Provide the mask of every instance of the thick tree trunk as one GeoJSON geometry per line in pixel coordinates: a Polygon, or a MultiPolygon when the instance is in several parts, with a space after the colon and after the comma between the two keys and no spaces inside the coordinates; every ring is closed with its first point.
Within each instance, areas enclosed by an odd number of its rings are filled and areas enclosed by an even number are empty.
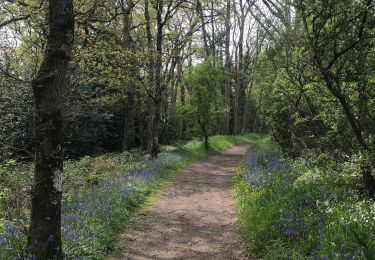
{"type": "MultiPolygon", "coordinates": [[[[128,87],[127,95],[124,101],[124,118],[123,141],[123,151],[127,151],[135,147],[135,136],[136,138],[135,129],[135,95],[134,86],[131,82],[128,87]]],[[[132,11],[134,7],[134,4],[132,0],[128,0],[122,3],[123,21],[123,47],[125,50],[132,51],[134,50],[133,40],[131,36],[132,18],[132,11]]],[[[133,74],[138,74],[138,71],[132,71],[133,74]]]]}
{"type": "Polygon", "coordinates": [[[156,47],[156,51],[157,57],[156,55],[155,70],[155,89],[154,108],[154,112],[152,129],[151,133],[152,133],[151,157],[157,157],[159,150],[159,130],[161,118],[161,111],[163,92],[164,94],[161,76],[162,68],[162,55],[163,51],[162,47],[163,35],[163,23],[162,18],[163,4],[163,0],[158,0],[157,17],[157,24],[156,47]]]}
{"type": "Polygon", "coordinates": [[[49,0],[49,31],[46,48],[42,64],[32,85],[35,107],[34,131],[35,137],[35,178],[32,192],[31,209],[31,220],[28,241],[28,253],[35,255],[39,259],[62,259],[61,231],[61,205],[63,174],[63,148],[62,115],[61,108],[62,104],[61,95],[67,76],[67,69],[71,54],[74,36],[73,0],[49,0]]]}

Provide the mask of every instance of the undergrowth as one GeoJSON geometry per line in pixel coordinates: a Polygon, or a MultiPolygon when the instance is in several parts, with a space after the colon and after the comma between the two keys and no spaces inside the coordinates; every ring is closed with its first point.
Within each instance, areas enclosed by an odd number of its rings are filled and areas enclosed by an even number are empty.
{"type": "MultiPolygon", "coordinates": [[[[65,173],[62,216],[62,228],[63,248],[66,259],[103,259],[107,253],[114,245],[118,235],[124,228],[130,214],[139,208],[153,192],[157,190],[163,182],[169,179],[179,170],[185,167],[191,162],[207,154],[220,151],[237,144],[247,142],[256,137],[252,135],[235,137],[215,136],[210,138],[210,151],[206,152],[200,140],[194,140],[184,144],[180,142],[174,145],[162,147],[162,152],[157,159],[152,159],[137,150],[120,154],[111,154],[94,158],[89,156],[77,161],[65,161],[65,173]]],[[[0,165],[0,259],[26,259],[25,254],[27,231],[30,212],[30,191],[32,183],[32,165],[23,165],[13,161],[8,161],[0,165]]]]}
{"type": "Polygon", "coordinates": [[[249,253],[262,259],[374,259],[375,253],[375,202],[360,196],[358,188],[361,182],[358,165],[354,159],[339,163],[326,154],[313,155],[295,159],[285,159],[282,154],[269,138],[261,138],[256,144],[252,145],[238,170],[234,183],[240,230],[247,243],[249,253]]]}

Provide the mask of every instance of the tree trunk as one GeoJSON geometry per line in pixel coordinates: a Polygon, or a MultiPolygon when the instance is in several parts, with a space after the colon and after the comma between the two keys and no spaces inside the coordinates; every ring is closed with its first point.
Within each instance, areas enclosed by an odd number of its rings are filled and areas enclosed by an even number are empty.
{"type": "Polygon", "coordinates": [[[163,51],[162,47],[163,35],[163,25],[164,25],[162,20],[163,2],[162,0],[157,1],[158,8],[157,6],[157,26],[156,47],[156,51],[157,57],[156,55],[155,72],[155,89],[154,108],[154,112],[152,129],[151,133],[152,133],[151,157],[157,157],[159,150],[159,130],[161,118],[161,109],[163,93],[164,93],[163,88],[161,76],[162,68],[162,55],[163,51]]]}
{"type": "MultiPolygon", "coordinates": [[[[333,95],[339,102],[348,121],[360,146],[362,151],[366,153],[371,153],[373,152],[370,147],[367,143],[363,135],[365,131],[362,124],[358,120],[351,107],[344,95],[341,91],[340,87],[340,83],[338,78],[334,79],[333,75],[329,71],[325,71],[317,58],[316,59],[317,63],[320,69],[321,75],[322,75],[327,87],[333,95]]],[[[363,178],[365,187],[368,192],[370,197],[375,197],[375,179],[372,173],[372,169],[370,165],[365,161],[363,161],[361,167],[362,176],[363,178]]]]}
{"type": "MultiPolygon", "coordinates": [[[[135,97],[134,84],[130,83],[128,87],[126,99],[125,97],[124,102],[124,118],[123,141],[123,151],[126,151],[135,147],[135,97]]],[[[127,0],[126,3],[122,1],[123,23],[123,47],[125,50],[132,51],[134,50],[133,40],[131,36],[132,18],[132,11],[134,7],[134,4],[132,0],[127,0]]],[[[132,71],[133,76],[139,73],[136,71],[132,71]]]]}
{"type": "Polygon", "coordinates": [[[208,33],[206,27],[203,10],[202,4],[201,4],[200,0],[197,0],[197,13],[201,20],[202,26],[202,30],[204,47],[205,53],[207,58],[211,56],[211,52],[210,49],[208,42],[209,38],[208,33]]]}
{"type": "Polygon", "coordinates": [[[250,109],[250,105],[252,90],[252,84],[253,86],[252,82],[249,87],[248,92],[246,95],[245,105],[244,110],[242,121],[242,127],[241,134],[245,134],[250,129],[249,124],[250,109]]]}
{"type": "Polygon", "coordinates": [[[204,138],[204,147],[207,152],[209,149],[209,144],[208,140],[209,138],[206,127],[204,126],[200,127],[202,128],[202,130],[204,138]]]}
{"type": "Polygon", "coordinates": [[[127,151],[131,149],[135,148],[136,131],[135,130],[136,125],[135,122],[136,113],[135,108],[136,104],[135,99],[135,95],[134,91],[128,91],[127,96],[125,99],[124,110],[124,118],[123,139],[123,151],[127,151]]]}
{"type": "Polygon", "coordinates": [[[63,174],[63,141],[61,101],[61,94],[66,81],[68,64],[70,60],[74,37],[74,23],[73,0],[49,0],[49,16],[48,20],[49,28],[46,47],[42,64],[32,85],[34,97],[35,113],[34,131],[35,137],[35,177],[31,202],[31,220],[28,241],[28,253],[35,256],[39,259],[62,259],[61,228],[61,205],[63,174]]]}
{"type": "MultiPolygon", "coordinates": [[[[231,15],[231,0],[227,0],[226,14],[225,29],[226,27],[225,34],[225,64],[226,72],[230,74],[231,67],[230,46],[230,41],[231,25],[230,21],[231,15]]],[[[231,92],[231,78],[229,75],[226,83],[224,91],[225,104],[229,109],[231,105],[231,98],[230,100],[231,92]]],[[[230,114],[229,112],[225,119],[224,126],[224,131],[225,135],[229,135],[230,133],[230,114]]]]}
{"type": "MultiPolygon", "coordinates": [[[[187,139],[186,138],[187,128],[187,124],[185,118],[186,117],[182,117],[181,128],[181,133],[180,138],[183,140],[187,139]]],[[[185,107],[186,101],[185,84],[183,83],[180,88],[180,100],[182,108],[184,105],[185,107]]]]}
{"type": "Polygon", "coordinates": [[[204,135],[204,140],[205,150],[208,151],[209,149],[209,145],[208,138],[209,138],[207,134],[204,135]]]}
{"type": "Polygon", "coordinates": [[[243,123],[242,121],[244,112],[246,92],[245,90],[244,67],[244,54],[243,50],[244,40],[244,33],[246,16],[243,4],[242,5],[242,0],[240,0],[240,9],[241,7],[240,13],[239,30],[240,30],[238,46],[238,59],[237,82],[237,89],[236,98],[237,96],[236,105],[236,123],[235,130],[236,128],[235,134],[239,134],[239,133],[242,128],[243,123]]]}
{"type": "Polygon", "coordinates": [[[363,179],[364,185],[368,193],[369,197],[374,198],[375,198],[375,183],[374,178],[372,174],[372,169],[368,162],[363,161],[361,167],[361,171],[363,179]]]}
{"type": "Polygon", "coordinates": [[[216,57],[216,46],[215,25],[215,21],[214,12],[215,8],[214,4],[214,0],[211,0],[211,8],[210,12],[211,20],[211,25],[212,29],[211,34],[211,55],[214,57],[216,57]]]}
{"type": "Polygon", "coordinates": [[[234,99],[233,117],[233,130],[232,134],[235,135],[239,134],[238,133],[239,119],[239,115],[240,89],[240,75],[239,71],[240,71],[239,65],[240,67],[239,55],[239,51],[236,52],[235,61],[236,66],[235,79],[235,88],[234,99]]]}
{"type": "Polygon", "coordinates": [[[155,67],[153,55],[153,42],[151,28],[151,20],[149,12],[149,0],[144,1],[145,8],[144,15],[146,23],[147,42],[149,59],[148,62],[148,74],[149,94],[149,98],[148,102],[149,106],[148,110],[147,141],[147,145],[146,149],[149,154],[151,154],[153,136],[152,132],[153,128],[154,114],[154,100],[153,102],[154,95],[153,91],[155,71],[155,67]]]}

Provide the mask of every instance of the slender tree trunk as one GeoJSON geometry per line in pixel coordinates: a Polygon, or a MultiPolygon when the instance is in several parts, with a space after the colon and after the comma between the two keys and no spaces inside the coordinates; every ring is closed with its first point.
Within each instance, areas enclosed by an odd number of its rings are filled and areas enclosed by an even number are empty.
{"type": "Polygon", "coordinates": [[[127,151],[133,148],[135,148],[135,137],[136,139],[135,126],[136,128],[135,121],[136,113],[135,108],[136,104],[135,99],[135,92],[133,91],[128,91],[127,93],[127,97],[125,98],[124,111],[124,118],[123,139],[123,151],[127,151]]]}
{"type": "MultiPolygon", "coordinates": [[[[186,98],[185,84],[181,84],[180,89],[180,98],[181,106],[184,106],[186,103],[186,98]]],[[[186,138],[187,126],[186,121],[184,117],[182,117],[181,128],[181,134],[180,138],[183,140],[187,139],[186,138]]]]}
{"type": "Polygon", "coordinates": [[[211,55],[214,57],[216,57],[216,47],[215,24],[214,9],[215,11],[214,0],[211,0],[211,8],[210,12],[211,20],[211,25],[212,29],[211,36],[211,55]]]}
{"type": "Polygon", "coordinates": [[[136,147],[145,147],[145,138],[143,138],[147,135],[145,134],[144,121],[143,111],[145,111],[143,103],[143,97],[141,93],[137,92],[136,97],[136,105],[135,114],[136,112],[135,119],[135,141],[136,147]]]}
{"type": "Polygon", "coordinates": [[[209,149],[209,145],[208,138],[209,138],[207,134],[204,135],[204,140],[205,150],[208,151],[209,149]]]}
{"type": "Polygon", "coordinates": [[[206,127],[204,124],[203,126],[201,126],[202,131],[204,139],[204,147],[207,152],[209,149],[209,144],[208,140],[209,138],[206,127]]]}
{"type": "Polygon", "coordinates": [[[153,99],[155,94],[153,90],[154,83],[155,77],[155,67],[153,53],[154,55],[153,46],[153,42],[151,28],[151,20],[149,12],[149,0],[145,0],[144,3],[145,8],[144,15],[146,23],[146,27],[147,41],[149,59],[148,62],[148,76],[149,92],[148,109],[147,141],[147,145],[146,149],[149,154],[151,154],[152,145],[153,139],[153,132],[152,134],[153,129],[154,113],[155,115],[154,108],[154,101],[153,99]]]}
{"type": "MultiPolygon", "coordinates": [[[[366,153],[371,153],[373,152],[370,147],[367,143],[363,135],[365,132],[361,123],[357,119],[344,95],[338,86],[335,87],[333,78],[328,71],[322,71],[322,74],[327,86],[327,87],[340,103],[343,109],[345,115],[348,120],[351,127],[354,133],[358,143],[362,149],[366,153]]],[[[375,179],[372,173],[372,168],[365,160],[362,162],[361,169],[365,187],[368,192],[370,197],[375,197],[375,179]]],[[[336,82],[336,86],[340,83],[336,82]]]]}
{"type": "Polygon", "coordinates": [[[35,141],[35,177],[31,202],[31,220],[28,241],[28,252],[40,259],[62,259],[61,229],[61,207],[63,172],[63,148],[62,113],[61,109],[62,103],[61,94],[66,81],[68,64],[70,60],[74,37],[74,23],[73,0],[50,0],[48,20],[49,28],[46,47],[42,64],[32,85],[35,109],[34,127],[35,141]]]}
{"type": "Polygon", "coordinates": [[[205,53],[207,58],[211,56],[211,53],[210,48],[208,43],[209,37],[206,27],[203,10],[202,3],[199,1],[201,0],[197,0],[197,13],[201,20],[202,26],[202,30],[204,47],[205,53]]]}
{"type": "Polygon", "coordinates": [[[239,98],[239,75],[238,70],[239,72],[238,65],[239,61],[238,60],[238,54],[236,51],[235,60],[235,64],[237,64],[237,66],[235,76],[235,89],[233,105],[233,128],[232,133],[233,135],[237,135],[238,131],[238,124],[239,98]]]}
{"type": "MultiPolygon", "coordinates": [[[[225,28],[226,28],[225,35],[225,65],[226,71],[229,75],[231,68],[230,45],[231,21],[230,23],[231,15],[231,0],[227,0],[225,28]]],[[[226,83],[224,91],[225,104],[229,109],[231,105],[231,77],[232,76],[228,75],[228,79],[226,83]]],[[[229,112],[225,119],[224,126],[224,133],[227,135],[231,134],[230,133],[230,114],[229,112]]]]}
{"type": "Polygon", "coordinates": [[[244,112],[246,92],[245,90],[244,67],[244,53],[243,49],[244,41],[244,37],[245,21],[246,17],[244,7],[242,3],[242,0],[240,0],[240,9],[241,7],[240,13],[239,30],[240,30],[238,46],[238,67],[237,74],[238,72],[237,81],[237,87],[238,93],[236,93],[237,95],[237,102],[236,106],[237,106],[236,110],[237,114],[236,119],[237,117],[237,125],[235,126],[236,130],[235,134],[239,134],[239,132],[242,128],[243,123],[242,121],[244,112]]]}
{"type": "Polygon", "coordinates": [[[249,87],[248,92],[246,96],[244,111],[243,116],[242,123],[243,121],[242,127],[241,134],[244,134],[251,128],[247,125],[249,125],[250,107],[251,98],[252,88],[252,84],[253,86],[252,82],[249,87]]]}

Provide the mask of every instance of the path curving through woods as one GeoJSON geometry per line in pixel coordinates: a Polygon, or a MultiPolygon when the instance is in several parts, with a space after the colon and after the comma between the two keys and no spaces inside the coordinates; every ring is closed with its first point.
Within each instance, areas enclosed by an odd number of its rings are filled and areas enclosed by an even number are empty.
{"type": "Polygon", "coordinates": [[[231,188],[231,181],[235,168],[248,149],[248,145],[240,145],[214,155],[208,156],[194,163],[180,173],[169,187],[164,190],[151,209],[148,217],[132,224],[127,232],[131,238],[128,242],[124,251],[110,257],[110,259],[219,259],[227,260],[232,259],[246,259],[238,239],[235,225],[236,219],[231,188]]]}

